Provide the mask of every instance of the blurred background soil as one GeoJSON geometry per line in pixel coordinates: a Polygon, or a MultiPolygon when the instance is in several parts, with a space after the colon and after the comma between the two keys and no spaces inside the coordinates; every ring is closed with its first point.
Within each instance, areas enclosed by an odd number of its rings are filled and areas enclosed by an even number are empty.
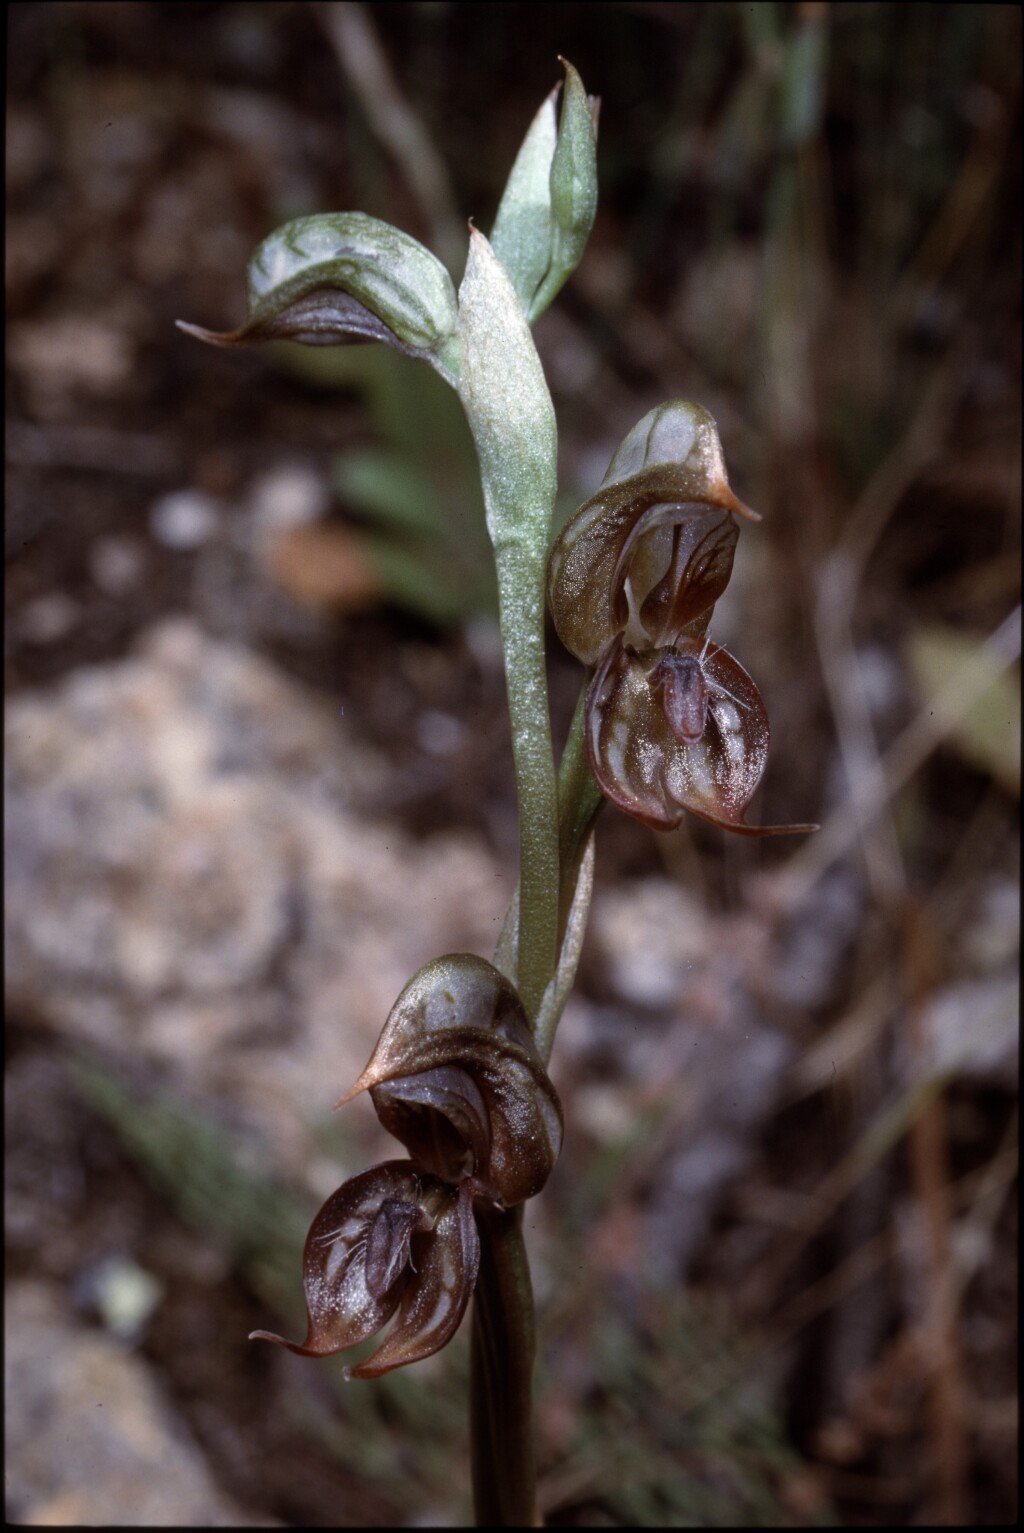
{"type": "MultiPolygon", "coordinates": [[[[214,352],[173,329],[176,317],[225,330],[242,320],[247,256],[271,228],[305,212],[361,208],[421,237],[461,275],[467,215],[487,230],[522,132],[568,56],[602,100],[599,217],[582,266],[536,330],[560,418],[561,515],[595,489],[622,434],[662,398],[698,398],[717,417],[734,487],[765,519],[745,531],[715,632],[755,674],[774,724],[760,819],[822,822],[806,840],[732,841],[696,821],[665,837],[605,810],[591,929],[552,1065],[569,1129],[559,1168],[527,1213],[539,1317],[538,1416],[542,1508],[553,1525],[1009,1524],[1017,1511],[1016,1273],[1020,418],[1020,13],[1017,7],[912,5],[63,3],[7,7],[7,1518],[28,1524],[426,1525],[467,1519],[465,1335],[435,1359],[371,1385],[343,1384],[340,1359],[311,1363],[245,1340],[253,1327],[301,1328],[301,1243],[310,1215],[337,1183],[392,1151],[364,1099],[332,1117],[407,977],[436,953],[491,950],[515,879],[516,818],[492,588],[469,441],[453,400],[431,373],[378,348],[214,352]]],[[[580,671],[551,638],[553,709],[563,737],[580,671]]]]}

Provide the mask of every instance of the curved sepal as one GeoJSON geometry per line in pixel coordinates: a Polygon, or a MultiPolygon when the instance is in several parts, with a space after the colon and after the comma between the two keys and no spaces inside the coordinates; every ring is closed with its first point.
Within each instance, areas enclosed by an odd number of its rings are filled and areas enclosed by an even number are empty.
{"type": "Polygon", "coordinates": [[[514,987],[493,965],[474,955],[458,954],[433,960],[414,976],[393,1006],[368,1066],[341,1104],[368,1088],[380,1121],[430,1174],[451,1182],[472,1175],[481,1192],[507,1207],[538,1193],[553,1168],[561,1146],[562,1120],[560,1103],[533,1042],[523,1006],[514,987]]]}
{"type": "Polygon", "coordinates": [[[361,340],[380,340],[411,356],[428,360],[452,382],[457,371],[457,299],[450,275],[438,259],[414,238],[380,220],[358,212],[299,217],[273,232],[258,246],[248,268],[248,318],[238,330],[221,334],[178,320],[179,328],[211,344],[230,347],[284,339],[311,345],[329,345],[361,340]]]}
{"type": "Polygon", "coordinates": [[[385,1162],[351,1179],[328,1198],[311,1225],[304,1252],[304,1284],[309,1324],[305,1343],[299,1344],[265,1331],[252,1332],[250,1339],[266,1339],[303,1356],[327,1356],[346,1349],[376,1333],[397,1312],[397,1322],[377,1350],[364,1362],[345,1371],[347,1377],[372,1378],[431,1355],[447,1343],[459,1325],[475,1283],[479,1265],[479,1239],[472,1210],[473,1185],[467,1181],[457,1189],[444,1186],[407,1161],[385,1162]]]}
{"type": "Polygon", "coordinates": [[[587,749],[592,772],[603,793],[621,809],[656,829],[675,829],[688,811],[724,829],[755,837],[814,830],[812,825],[752,826],[745,823],[745,812],[764,772],[769,742],[769,723],[763,700],[753,680],[724,648],[688,640],[670,651],[652,650],[637,654],[615,641],[594,677],[587,700],[587,749]]]}
{"type": "Polygon", "coordinates": [[[484,1096],[466,1069],[453,1065],[441,1065],[416,1074],[406,1074],[370,1087],[374,1107],[383,1126],[406,1147],[412,1157],[444,1181],[454,1184],[473,1175],[477,1167],[487,1164],[490,1153],[490,1118],[484,1096]]]}
{"type": "Polygon", "coordinates": [[[549,605],[562,644],[587,665],[596,665],[614,637],[628,629],[630,643],[660,646],[711,610],[729,580],[738,530],[733,515],[759,519],[731,492],[715,421],[705,409],[688,401],[674,400],[653,409],[626,436],[613,458],[600,489],[570,519],[552,548],[548,578],[549,605]]]}

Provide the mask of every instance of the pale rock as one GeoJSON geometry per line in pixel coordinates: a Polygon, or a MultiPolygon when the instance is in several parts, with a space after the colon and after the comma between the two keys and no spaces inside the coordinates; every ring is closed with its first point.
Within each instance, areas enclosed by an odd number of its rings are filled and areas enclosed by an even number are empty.
{"type": "Polygon", "coordinates": [[[108,1337],[73,1321],[58,1287],[24,1280],[8,1291],[6,1307],[5,1387],[6,1513],[10,1522],[36,1526],[274,1526],[269,1519],[253,1516],[229,1500],[216,1485],[200,1451],[157,1388],[146,1365],[108,1337]]]}
{"type": "MultiPolygon", "coordinates": [[[[310,1159],[306,1125],[320,1121],[362,1070],[393,1002],[417,967],[446,951],[492,953],[510,891],[510,878],[476,837],[449,833],[416,842],[390,821],[357,810],[355,803],[387,802],[389,770],[383,759],[355,742],[338,714],[243,648],[212,641],[193,623],[175,618],[153,630],[126,661],[77,671],[49,692],[13,698],[6,717],[6,917],[8,997],[64,1033],[127,1056],[171,1067],[185,1089],[232,1102],[286,1172],[310,1159]]],[[[366,1127],[373,1109],[352,1109],[349,1122],[366,1127]]]]}
{"type": "Polygon", "coordinates": [[[650,1008],[670,1007],[681,995],[688,970],[707,953],[707,924],[704,912],[684,890],[668,879],[648,878],[613,890],[601,891],[595,899],[592,915],[592,936],[608,965],[613,986],[624,1000],[650,1008]]]}

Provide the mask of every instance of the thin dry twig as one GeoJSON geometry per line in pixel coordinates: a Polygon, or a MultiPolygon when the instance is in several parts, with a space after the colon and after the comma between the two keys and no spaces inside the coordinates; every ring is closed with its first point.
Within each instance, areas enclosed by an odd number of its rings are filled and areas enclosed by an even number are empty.
{"type": "Polygon", "coordinates": [[[1005,1202],[1017,1178],[1019,1169],[1019,1109],[1015,1109],[999,1147],[991,1161],[956,1186],[957,1190],[971,1180],[970,1212],[960,1221],[958,1247],[953,1277],[956,1299],[959,1304],[968,1285],[991,1248],[994,1229],[1005,1202]]]}
{"type": "Polygon", "coordinates": [[[925,294],[936,287],[985,213],[991,209],[999,184],[1005,151],[1014,117],[1012,100],[999,98],[991,91],[980,98],[980,119],[961,166],[934,220],[901,278],[892,305],[893,315],[902,315],[925,294]]]}
{"type": "Polygon", "coordinates": [[[875,792],[877,811],[858,828],[867,871],[877,902],[884,908],[902,901],[906,893],[906,875],[884,782],[877,741],[854,647],[854,615],[868,561],[881,533],[910,486],[941,450],[952,414],[960,359],[953,354],[936,371],[911,424],[858,497],[833,549],[820,563],[816,572],[815,628],[823,675],[833,713],[846,775],[852,790],[875,792]]]}
{"type": "Polygon", "coordinates": [[[829,818],[820,832],[795,854],[781,874],[772,878],[773,894],[783,909],[790,909],[804,901],[825,871],[845,854],[879,812],[922,765],[976,703],[978,696],[1019,659],[1021,651],[1021,608],[1017,606],[926,708],[922,708],[881,757],[878,774],[851,783],[851,795],[829,818]]]}
{"type": "MultiPolygon", "coordinates": [[[[926,1246],[924,1313],[919,1332],[923,1353],[931,1364],[929,1383],[933,1445],[933,1503],[930,1517],[943,1526],[963,1526],[970,1519],[969,1458],[965,1421],[965,1388],[958,1332],[959,1313],[951,1260],[948,1135],[945,1095],[938,1094],[926,1102],[909,1127],[907,1143],[913,1189],[924,1215],[926,1246]]],[[[921,1063],[926,1047],[922,1008],[938,980],[938,965],[934,934],[927,911],[908,910],[902,947],[906,993],[906,1038],[911,1051],[921,1063]]]]}

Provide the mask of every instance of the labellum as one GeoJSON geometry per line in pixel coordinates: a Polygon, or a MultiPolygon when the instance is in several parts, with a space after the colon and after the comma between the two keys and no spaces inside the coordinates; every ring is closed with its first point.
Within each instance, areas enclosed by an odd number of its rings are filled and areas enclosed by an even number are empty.
{"type": "Polygon", "coordinates": [[[761,696],[752,679],[724,648],[713,647],[702,662],[699,652],[666,655],[657,650],[636,654],[621,646],[613,646],[591,685],[587,700],[587,745],[591,770],[603,793],[619,807],[655,829],[675,829],[688,812],[740,834],[759,836],[808,827],[756,827],[745,824],[744,813],[764,770],[769,740],[769,723],[761,696]]]}
{"type": "Polygon", "coordinates": [[[268,1340],[304,1356],[328,1356],[367,1340],[397,1314],[396,1323],[378,1349],[362,1363],[345,1371],[348,1377],[372,1378],[425,1357],[445,1346],[458,1327],[475,1284],[479,1261],[479,1240],[472,1210],[472,1184],[450,1187],[425,1174],[407,1160],[380,1164],[346,1182],[326,1201],[314,1219],[305,1244],[303,1270],[308,1319],[307,1337],[301,1344],[261,1330],[251,1337],[268,1340]]]}

